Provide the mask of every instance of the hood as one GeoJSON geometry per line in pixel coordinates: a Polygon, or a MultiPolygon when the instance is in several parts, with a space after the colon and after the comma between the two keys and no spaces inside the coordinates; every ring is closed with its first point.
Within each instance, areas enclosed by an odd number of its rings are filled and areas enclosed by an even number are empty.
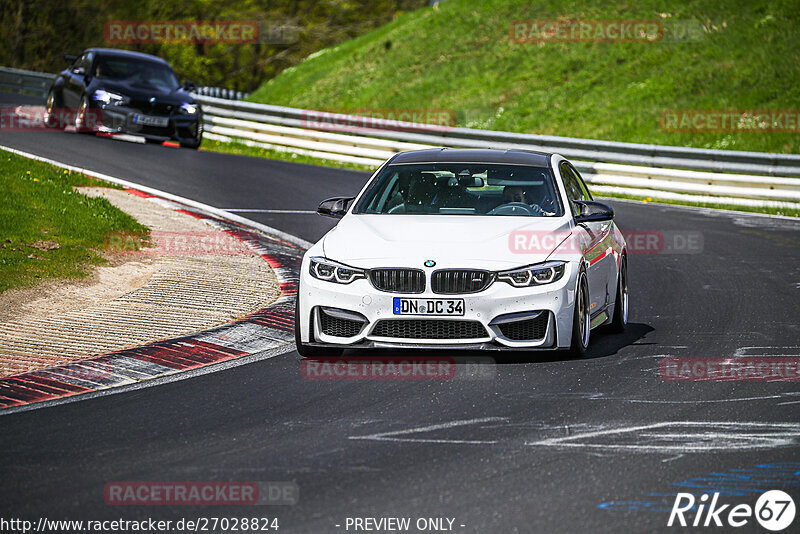
{"type": "Polygon", "coordinates": [[[149,85],[95,78],[93,85],[93,90],[102,89],[129,97],[134,100],[148,100],[154,96],[160,103],[178,106],[185,102],[196,103],[191,94],[181,87],[173,90],[168,89],[162,86],[149,85]]]}
{"type": "Polygon", "coordinates": [[[434,260],[437,268],[478,268],[494,270],[511,268],[544,261],[550,254],[571,232],[568,218],[484,216],[414,215],[351,215],[346,216],[322,239],[325,257],[357,267],[422,267],[425,261],[434,260]]]}

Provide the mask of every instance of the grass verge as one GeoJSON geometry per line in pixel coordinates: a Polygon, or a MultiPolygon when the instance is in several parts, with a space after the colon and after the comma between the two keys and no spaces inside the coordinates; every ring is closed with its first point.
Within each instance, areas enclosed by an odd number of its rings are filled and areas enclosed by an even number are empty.
{"type": "Polygon", "coordinates": [[[15,154],[0,151],[0,197],[4,199],[0,206],[0,293],[12,288],[28,287],[46,279],[74,279],[86,277],[91,273],[90,267],[106,263],[101,251],[106,235],[112,232],[148,233],[148,229],[104,199],[87,197],[75,191],[74,186],[94,186],[117,187],[76,172],[67,171],[46,163],[31,160],[15,154]]]}

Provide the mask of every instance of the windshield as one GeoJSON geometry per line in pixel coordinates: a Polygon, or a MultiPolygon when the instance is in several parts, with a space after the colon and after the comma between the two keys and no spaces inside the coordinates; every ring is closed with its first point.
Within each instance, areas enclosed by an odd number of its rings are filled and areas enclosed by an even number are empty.
{"type": "Polygon", "coordinates": [[[94,74],[97,78],[130,83],[135,85],[154,86],[161,87],[171,90],[177,89],[180,85],[176,76],[170,67],[162,63],[135,58],[120,56],[100,56],[97,60],[94,74]]]}
{"type": "Polygon", "coordinates": [[[477,215],[554,217],[564,215],[556,190],[554,180],[548,168],[514,165],[459,163],[436,164],[390,165],[376,179],[355,208],[354,214],[402,214],[477,215]]]}

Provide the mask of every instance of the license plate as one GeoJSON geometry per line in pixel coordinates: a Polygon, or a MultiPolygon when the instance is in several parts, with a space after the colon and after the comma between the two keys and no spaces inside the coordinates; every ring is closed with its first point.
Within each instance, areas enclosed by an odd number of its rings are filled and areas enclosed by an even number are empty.
{"type": "Polygon", "coordinates": [[[464,316],[464,299],[427,299],[409,298],[393,297],[393,313],[396,315],[423,315],[446,316],[464,316]]]}
{"type": "Polygon", "coordinates": [[[143,115],[135,114],[133,118],[133,123],[147,126],[166,127],[169,119],[166,117],[162,117],[143,115]]]}

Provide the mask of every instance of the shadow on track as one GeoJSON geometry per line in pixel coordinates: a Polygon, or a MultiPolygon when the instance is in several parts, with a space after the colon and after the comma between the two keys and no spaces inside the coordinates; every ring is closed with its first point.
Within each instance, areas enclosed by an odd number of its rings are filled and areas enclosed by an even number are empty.
{"type": "Polygon", "coordinates": [[[585,356],[579,360],[575,360],[565,351],[517,351],[487,350],[454,351],[449,349],[433,350],[376,350],[370,349],[345,351],[343,356],[330,359],[372,359],[389,361],[393,360],[400,361],[406,360],[446,358],[458,365],[505,365],[560,362],[565,361],[580,361],[608,357],[617,354],[620,349],[634,344],[641,345],[656,345],[656,343],[637,343],[655,329],[649,325],[641,323],[629,323],[624,333],[620,334],[607,333],[603,326],[594,331],[590,345],[585,356]]]}

